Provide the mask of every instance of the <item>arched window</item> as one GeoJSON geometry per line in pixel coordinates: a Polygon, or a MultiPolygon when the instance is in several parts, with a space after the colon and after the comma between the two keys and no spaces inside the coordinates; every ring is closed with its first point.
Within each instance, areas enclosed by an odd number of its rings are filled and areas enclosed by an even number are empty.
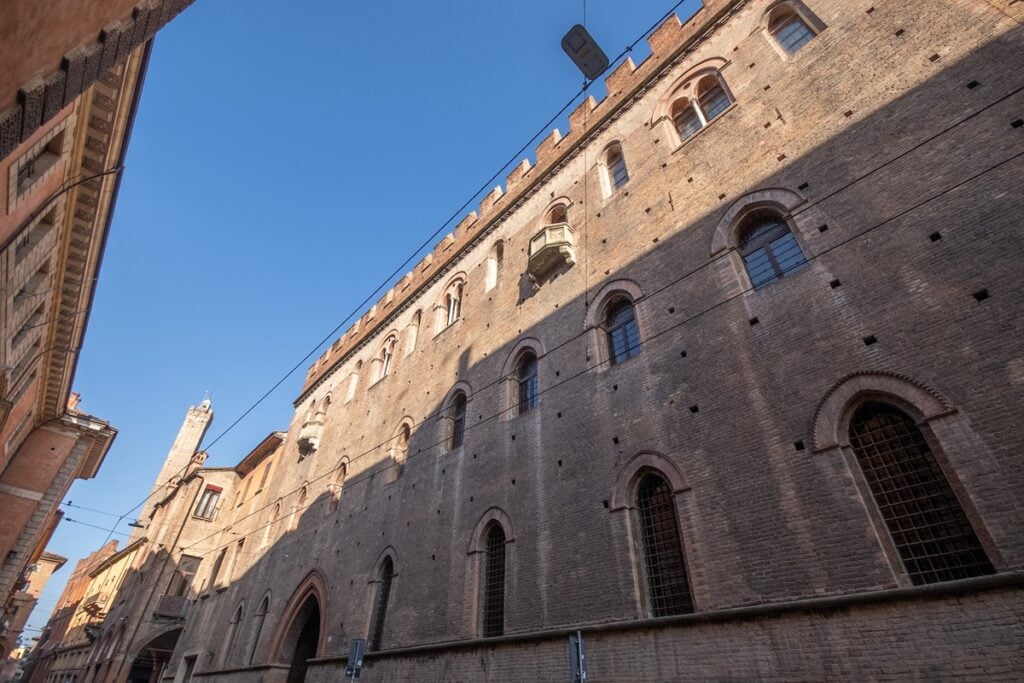
{"type": "Polygon", "coordinates": [[[244,604],[240,604],[234,613],[229,623],[229,633],[226,648],[224,652],[223,661],[226,664],[230,662],[237,638],[242,627],[242,622],[244,618],[244,604]]]}
{"type": "Polygon", "coordinates": [[[293,508],[291,519],[289,523],[289,530],[293,530],[297,528],[299,521],[304,510],[308,494],[308,486],[303,486],[300,491],[296,503],[293,508]]]}
{"type": "Polygon", "coordinates": [[[338,467],[332,486],[330,510],[336,510],[340,502],[347,474],[347,462],[341,462],[338,467]]]}
{"type": "Polygon", "coordinates": [[[354,397],[358,386],[359,376],[362,366],[362,361],[360,360],[355,364],[355,368],[350,375],[346,395],[346,402],[351,401],[354,397]]]}
{"type": "Polygon", "coordinates": [[[453,450],[459,448],[463,445],[464,439],[466,416],[466,409],[467,399],[465,393],[460,391],[452,399],[449,410],[449,416],[451,423],[449,441],[449,450],[453,450]]]}
{"type": "Polygon", "coordinates": [[[641,350],[639,335],[633,303],[627,297],[621,297],[612,301],[607,308],[604,325],[607,338],[609,362],[613,365],[621,363],[639,354],[641,350]]]}
{"type": "Polygon", "coordinates": [[[396,451],[398,458],[404,461],[407,457],[410,439],[411,439],[411,426],[407,423],[403,423],[400,428],[396,445],[396,451]]]}
{"type": "Polygon", "coordinates": [[[517,414],[523,414],[537,407],[538,401],[538,377],[537,356],[532,352],[528,351],[523,353],[517,366],[516,376],[517,388],[517,414]]]}
{"type": "Polygon", "coordinates": [[[709,74],[699,80],[696,90],[699,106],[707,122],[711,121],[724,111],[731,104],[731,100],[722,83],[718,74],[709,74]]]}
{"type": "Polygon", "coordinates": [[[382,379],[389,374],[394,356],[394,352],[397,340],[394,336],[390,336],[384,343],[381,350],[380,361],[380,367],[378,380],[382,379]]]}
{"type": "Polygon", "coordinates": [[[776,212],[771,210],[758,210],[750,213],[741,221],[738,232],[740,254],[753,287],[759,288],[777,279],[790,274],[805,264],[806,259],[786,220],[776,212]]]}
{"type": "Polygon", "coordinates": [[[379,570],[378,575],[371,624],[371,629],[368,646],[369,651],[378,651],[382,645],[386,615],[394,572],[394,567],[391,557],[389,556],[384,558],[379,570]]]}
{"type": "Polygon", "coordinates": [[[265,596],[259,606],[254,616],[254,630],[251,642],[250,652],[248,658],[248,664],[254,663],[255,657],[266,618],[269,608],[269,596],[265,596]]]}
{"type": "Polygon", "coordinates": [[[966,515],[919,428],[906,413],[890,404],[872,401],[864,404],[853,415],[850,426],[850,442],[856,458],[911,581],[916,585],[966,578],[994,573],[994,569],[966,515]]]}
{"type": "Polygon", "coordinates": [[[482,588],[482,618],[481,622],[483,637],[494,637],[503,635],[504,631],[505,580],[506,572],[506,537],[503,527],[498,523],[493,521],[485,537],[485,553],[483,565],[482,588]]]}
{"type": "Polygon", "coordinates": [[[629,178],[624,156],[620,145],[616,143],[610,146],[605,153],[604,165],[606,170],[610,194],[625,185],[629,178]]]}
{"type": "Polygon", "coordinates": [[[275,539],[276,540],[282,516],[282,507],[280,501],[274,505],[271,519],[266,529],[262,544],[263,547],[269,544],[271,539],[275,539]]]}
{"type": "Polygon", "coordinates": [[[567,205],[559,203],[550,209],[547,216],[547,224],[551,225],[555,224],[568,223],[567,205]]]}
{"type": "Polygon", "coordinates": [[[816,36],[816,32],[811,27],[789,3],[784,3],[772,10],[768,24],[768,32],[784,52],[789,55],[793,55],[816,36]]]}
{"type": "Polygon", "coordinates": [[[412,320],[407,329],[407,340],[405,346],[405,356],[409,356],[415,349],[418,337],[418,334],[422,319],[422,312],[417,310],[413,316],[412,320]]]}
{"type": "Polygon", "coordinates": [[[693,101],[685,97],[674,102],[671,109],[671,115],[676,129],[681,140],[685,140],[701,129],[704,124],[700,115],[694,105],[693,101]]]}
{"type": "Polygon", "coordinates": [[[648,472],[641,476],[637,486],[635,503],[643,552],[643,564],[646,580],[648,604],[652,616],[659,617],[692,612],[694,608],[690,588],[684,552],[672,490],[667,480],[655,472],[648,472]]]}
{"type": "Polygon", "coordinates": [[[490,291],[496,287],[499,281],[500,272],[503,262],[503,242],[499,239],[492,248],[486,262],[485,291],[490,291]]]}

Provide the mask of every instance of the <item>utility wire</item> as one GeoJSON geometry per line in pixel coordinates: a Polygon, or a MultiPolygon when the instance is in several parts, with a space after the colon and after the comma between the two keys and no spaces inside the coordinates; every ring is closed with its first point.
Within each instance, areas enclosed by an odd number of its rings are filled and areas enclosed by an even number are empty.
{"type": "MultiPolygon", "coordinates": [[[[827,254],[860,238],[971,182],[1023,156],[1024,152],[1018,152],[978,173],[915,204],[806,258],[805,262],[785,270],[784,274],[797,270],[827,254]]],[[[642,347],[692,321],[725,305],[754,290],[751,286],[708,307],[641,340],[642,347]]],[[[564,385],[601,366],[603,362],[599,361],[538,392],[538,397],[564,385]]],[[[183,551],[195,548],[198,544],[215,536],[256,513],[267,508],[269,504],[187,546],[182,547],[183,551]]],[[[393,463],[380,470],[372,470],[346,481],[346,485],[354,485],[398,464],[393,463]]],[[[509,406],[474,424],[464,427],[468,431],[499,417],[515,407],[509,406]]],[[[422,448],[417,454],[409,454],[406,460],[429,454],[432,449],[445,443],[446,438],[422,448]]],[[[340,465],[307,482],[306,487],[327,477],[339,470],[340,465]]],[[[357,459],[364,457],[377,450],[378,446],[350,458],[344,465],[349,465],[357,459]]],[[[246,534],[252,534],[282,519],[278,518],[250,530],[246,534]]],[[[204,555],[231,545],[235,541],[199,552],[204,555]]],[[[314,499],[310,504],[292,510],[289,516],[311,507],[318,499],[314,499]]],[[[300,489],[295,489],[275,500],[274,504],[300,489]]],[[[385,445],[394,439],[390,439],[379,445],[385,445]]]]}
{"type": "MultiPolygon", "coordinates": [[[[325,344],[331,341],[338,332],[367,304],[413,261],[416,256],[430,245],[452,221],[456,219],[497,180],[510,165],[519,161],[536,139],[549,131],[554,124],[589,87],[591,81],[586,83],[561,108],[472,195],[445,221],[404,261],[390,274],[332,330],[313,348],[209,443],[202,450],[209,450],[260,405],[293,374],[301,367],[325,344]]],[[[632,51],[634,47],[649,35],[680,7],[686,0],[679,0],[660,18],[609,62],[609,68],[632,51]]],[[[122,515],[117,515],[122,521],[143,505],[154,495],[155,490],[122,515]]],[[[172,479],[182,476],[187,470],[188,464],[168,480],[165,485],[172,479]]]]}

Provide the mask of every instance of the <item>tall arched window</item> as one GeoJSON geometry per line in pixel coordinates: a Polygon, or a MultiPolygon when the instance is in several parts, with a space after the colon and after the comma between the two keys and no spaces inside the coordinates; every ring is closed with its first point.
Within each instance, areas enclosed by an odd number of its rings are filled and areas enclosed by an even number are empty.
{"type": "Polygon", "coordinates": [[[249,664],[254,663],[255,657],[266,618],[269,608],[269,596],[265,596],[259,606],[254,616],[254,627],[248,659],[249,664]]]}
{"type": "Polygon", "coordinates": [[[261,545],[264,547],[270,543],[271,539],[276,540],[280,525],[280,521],[282,518],[282,507],[280,502],[277,502],[273,508],[270,522],[267,526],[263,540],[261,545]]]}
{"type": "Polygon", "coordinates": [[[643,563],[647,587],[647,597],[651,615],[657,617],[688,613],[694,610],[684,552],[672,490],[667,480],[655,472],[648,472],[639,479],[636,492],[636,509],[643,551],[643,563]]]}
{"type": "Polygon", "coordinates": [[[466,422],[466,409],[467,399],[464,392],[460,391],[453,397],[449,410],[450,426],[449,447],[450,451],[459,448],[463,445],[466,422]]]}
{"type": "Polygon", "coordinates": [[[768,32],[784,52],[789,55],[793,55],[816,36],[816,33],[809,24],[794,8],[790,3],[783,3],[771,11],[768,23],[768,32]]]}
{"type": "Polygon", "coordinates": [[[385,621],[394,572],[394,567],[391,557],[389,556],[384,558],[378,573],[371,625],[371,629],[368,646],[370,651],[377,651],[382,647],[385,621]]]}
{"type": "Polygon", "coordinates": [[[461,304],[463,289],[461,282],[446,295],[446,324],[450,325],[460,319],[461,313],[461,304]]]}
{"type": "Polygon", "coordinates": [[[351,401],[354,397],[358,386],[359,376],[362,366],[362,360],[356,362],[354,369],[350,375],[345,400],[346,402],[351,401]]]}
{"type": "Polygon", "coordinates": [[[609,362],[613,365],[621,363],[639,354],[641,350],[639,335],[633,302],[625,297],[621,297],[612,301],[607,308],[604,325],[607,338],[609,362]]]}
{"type": "Polygon", "coordinates": [[[226,643],[226,647],[222,661],[226,664],[231,661],[232,655],[239,633],[242,628],[242,622],[244,618],[244,604],[240,604],[234,613],[229,623],[229,634],[226,643]]]}
{"type": "Polygon", "coordinates": [[[499,281],[500,272],[503,262],[503,241],[499,239],[492,248],[486,262],[486,266],[485,291],[489,291],[495,288],[499,281]]]}
{"type": "Polygon", "coordinates": [[[873,401],[864,404],[853,415],[850,426],[850,442],[856,458],[911,581],[916,585],[966,578],[994,573],[994,569],[966,515],[919,428],[907,414],[890,404],[873,401]]]}
{"type": "Polygon", "coordinates": [[[378,379],[382,379],[388,375],[391,368],[394,355],[394,351],[398,340],[394,336],[390,336],[384,343],[381,350],[379,375],[378,379]]]}
{"type": "Polygon", "coordinates": [[[422,321],[422,312],[418,309],[414,314],[412,320],[407,329],[405,349],[404,355],[408,356],[415,350],[418,338],[419,329],[422,321]]]}
{"type": "Polygon", "coordinates": [[[741,221],[738,232],[740,254],[753,287],[759,288],[777,279],[790,274],[801,267],[806,263],[806,259],[786,220],[776,212],[771,210],[757,210],[750,213],[741,221]]]}
{"type": "Polygon", "coordinates": [[[567,223],[568,219],[567,208],[565,204],[559,203],[550,209],[547,216],[547,224],[551,225],[563,223],[567,223]]]}
{"type": "Polygon", "coordinates": [[[523,414],[537,407],[538,401],[538,369],[537,356],[532,352],[528,351],[522,354],[518,364],[516,373],[518,414],[523,414]]]}
{"type": "Polygon", "coordinates": [[[484,637],[494,637],[504,635],[505,578],[506,574],[506,535],[500,523],[493,522],[487,532],[485,540],[485,553],[483,565],[482,588],[482,633],[484,637]]]}
{"type": "Polygon", "coordinates": [[[305,507],[308,494],[308,486],[303,486],[299,492],[298,498],[293,508],[291,518],[289,522],[289,530],[293,530],[296,529],[305,507]]]}
{"type": "Polygon", "coordinates": [[[330,510],[336,510],[340,502],[345,481],[347,474],[347,462],[341,462],[338,467],[332,486],[330,510]]]}
{"type": "Polygon", "coordinates": [[[623,152],[620,145],[617,143],[610,146],[605,153],[604,163],[610,193],[612,193],[620,188],[628,182],[629,176],[623,152]]]}

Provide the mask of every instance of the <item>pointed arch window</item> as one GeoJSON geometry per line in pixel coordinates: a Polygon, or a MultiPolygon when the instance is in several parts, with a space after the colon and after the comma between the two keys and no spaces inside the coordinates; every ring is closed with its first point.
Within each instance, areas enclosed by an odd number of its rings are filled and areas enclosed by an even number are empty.
{"type": "Polygon", "coordinates": [[[739,228],[739,250],[753,288],[760,288],[799,269],[806,263],[806,259],[787,221],[779,214],[772,210],[760,210],[749,213],[741,222],[739,228]]]}
{"type": "Polygon", "coordinates": [[[248,660],[249,665],[254,663],[257,650],[262,632],[269,609],[269,596],[265,596],[259,606],[254,616],[254,630],[248,660]]]}
{"type": "Polygon", "coordinates": [[[382,379],[388,375],[391,369],[392,363],[394,356],[394,351],[398,340],[393,335],[386,340],[381,350],[380,365],[380,375],[379,379],[382,379]]]}
{"type": "Polygon", "coordinates": [[[629,176],[624,155],[621,146],[617,143],[610,146],[605,153],[605,165],[609,187],[612,193],[628,183],[629,176]]]}
{"type": "Polygon", "coordinates": [[[417,310],[414,314],[411,322],[407,329],[407,341],[405,345],[405,351],[404,355],[409,356],[415,350],[418,338],[419,331],[422,320],[422,311],[417,310]]]}
{"type": "Polygon", "coordinates": [[[485,540],[485,551],[483,566],[482,589],[482,629],[483,637],[494,637],[503,635],[504,629],[506,570],[506,535],[500,523],[493,522],[487,532],[485,540]]]}
{"type": "Polygon", "coordinates": [[[347,462],[340,462],[332,485],[330,511],[336,511],[341,499],[342,493],[347,475],[347,462]]]}
{"type": "Polygon", "coordinates": [[[729,107],[732,102],[721,81],[718,73],[706,75],[699,80],[696,91],[698,103],[706,121],[710,122],[729,107]]]}
{"type": "Polygon", "coordinates": [[[503,264],[504,249],[503,245],[503,241],[499,239],[493,246],[486,262],[485,291],[490,291],[496,287],[499,281],[500,272],[503,264]]]}
{"type": "Polygon", "coordinates": [[[548,213],[547,220],[547,224],[552,225],[554,224],[567,223],[568,221],[567,205],[559,203],[552,207],[548,213]]]}
{"type": "Polygon", "coordinates": [[[639,354],[641,349],[638,329],[633,302],[625,297],[620,297],[609,304],[605,317],[605,330],[607,339],[609,360],[612,365],[617,365],[639,354]]]}
{"type": "Polygon", "coordinates": [[[792,4],[785,2],[772,10],[768,23],[768,32],[784,52],[788,55],[794,54],[816,37],[817,33],[792,4]]]}
{"type": "Polygon", "coordinates": [[[890,404],[873,401],[864,404],[853,415],[850,426],[850,441],[854,454],[905,568],[913,584],[920,585],[992,574],[994,569],[956,495],[917,425],[906,413],[890,404]]]}
{"type": "Polygon", "coordinates": [[[234,649],[239,633],[242,628],[242,622],[244,618],[244,604],[240,604],[234,613],[229,623],[229,634],[223,660],[225,664],[230,663],[232,658],[232,653],[234,649]]]}
{"type": "Polygon", "coordinates": [[[393,559],[389,556],[384,558],[378,573],[376,591],[374,599],[373,614],[371,621],[371,629],[368,647],[370,651],[377,651],[382,647],[386,614],[394,575],[393,559]]]}
{"type": "Polygon", "coordinates": [[[636,508],[643,553],[643,566],[646,580],[648,605],[652,616],[657,617],[688,613],[694,610],[679,523],[671,488],[667,480],[658,473],[648,471],[639,480],[636,491],[636,508]]]}
{"type": "Polygon", "coordinates": [[[460,319],[461,313],[461,307],[463,288],[461,283],[446,295],[446,324],[451,325],[460,319]]]}
{"type": "Polygon", "coordinates": [[[671,111],[671,115],[673,122],[681,140],[685,140],[701,129],[704,123],[692,100],[684,97],[674,102],[671,111]]]}
{"type": "Polygon", "coordinates": [[[451,422],[449,442],[449,449],[454,450],[461,447],[464,442],[464,438],[466,422],[466,411],[467,399],[465,393],[460,391],[453,397],[449,410],[449,415],[451,422]]]}
{"type": "Polygon", "coordinates": [[[537,407],[539,395],[538,388],[538,362],[537,357],[531,350],[523,353],[517,366],[516,378],[517,388],[517,413],[521,415],[530,411],[537,407]]]}
{"type": "Polygon", "coordinates": [[[662,111],[665,118],[670,120],[680,143],[691,137],[727,110],[733,103],[733,99],[720,72],[716,70],[704,70],[695,77],[689,78],[671,96],[671,104],[662,111]]]}

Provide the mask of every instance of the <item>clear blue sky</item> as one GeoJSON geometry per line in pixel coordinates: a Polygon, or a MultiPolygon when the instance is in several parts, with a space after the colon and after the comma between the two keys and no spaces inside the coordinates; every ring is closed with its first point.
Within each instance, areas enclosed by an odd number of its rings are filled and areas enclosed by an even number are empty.
{"type": "MultiPolygon", "coordinates": [[[[96,479],[75,484],[65,501],[118,514],[140,501],[148,492],[187,409],[212,390],[215,419],[208,438],[216,436],[307,353],[548,120],[582,85],[582,77],[560,48],[560,37],[583,17],[582,1],[459,2],[198,1],[158,34],[127,158],[124,176],[74,387],[83,397],[81,409],[113,423],[120,432],[96,479]]],[[[587,27],[612,59],[675,4],[674,0],[587,0],[587,27]]],[[[306,365],[211,450],[210,466],[232,466],[270,431],[287,428],[306,365]]],[[[106,532],[64,521],[48,548],[70,559],[49,584],[28,626],[42,628],[76,561],[102,544],[106,532]]],[[[109,528],[115,518],[68,507],[68,518],[109,528]]],[[[677,11],[684,20],[700,3],[687,0],[677,11]]],[[[649,53],[644,41],[632,53],[637,63],[649,53]]],[[[603,84],[597,83],[592,94],[603,97],[603,84]]]]}

